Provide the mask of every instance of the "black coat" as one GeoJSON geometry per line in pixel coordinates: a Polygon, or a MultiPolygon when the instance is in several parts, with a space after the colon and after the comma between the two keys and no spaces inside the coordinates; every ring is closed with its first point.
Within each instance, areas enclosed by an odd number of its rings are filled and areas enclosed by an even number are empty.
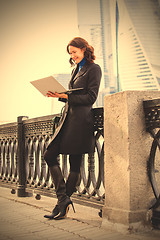
{"type": "Polygon", "coordinates": [[[62,154],[77,154],[90,153],[94,152],[95,141],[93,127],[93,114],[91,110],[93,105],[97,98],[100,84],[101,76],[101,70],[98,64],[92,63],[85,63],[81,69],[77,74],[78,67],[73,70],[71,79],[69,83],[69,89],[79,88],[83,88],[83,90],[76,92],[74,92],[68,95],[68,101],[65,105],[65,108],[62,115],[59,126],[56,130],[52,140],[51,144],[54,144],[54,140],[61,131],[60,152],[62,154]]]}

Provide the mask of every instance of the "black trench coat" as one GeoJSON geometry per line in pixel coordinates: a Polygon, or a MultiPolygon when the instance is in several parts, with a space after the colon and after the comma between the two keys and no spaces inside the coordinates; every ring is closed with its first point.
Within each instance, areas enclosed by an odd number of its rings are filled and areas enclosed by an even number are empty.
{"type": "Polygon", "coordinates": [[[101,76],[101,69],[98,64],[92,63],[85,63],[81,69],[77,74],[78,66],[73,70],[71,79],[69,83],[69,89],[82,88],[84,89],[77,92],[74,92],[68,95],[68,100],[65,106],[62,116],[60,120],[59,125],[54,134],[52,141],[49,145],[54,145],[54,141],[60,132],[61,137],[60,146],[60,154],[76,154],[93,153],[95,146],[95,141],[93,127],[94,120],[92,111],[92,106],[97,98],[100,84],[101,76]]]}

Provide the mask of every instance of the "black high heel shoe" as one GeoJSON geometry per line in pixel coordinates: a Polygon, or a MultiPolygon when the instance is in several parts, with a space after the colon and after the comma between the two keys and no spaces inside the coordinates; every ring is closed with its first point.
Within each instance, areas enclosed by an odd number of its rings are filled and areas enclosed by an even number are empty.
{"type": "Polygon", "coordinates": [[[66,217],[69,210],[69,206],[71,203],[74,212],[75,214],[75,211],[73,203],[69,197],[67,195],[67,198],[63,201],[58,203],[59,211],[59,212],[54,218],[54,220],[57,220],[62,219],[66,217]]]}
{"type": "Polygon", "coordinates": [[[48,215],[44,215],[44,217],[50,219],[55,219],[53,218],[59,214],[59,205],[57,204],[54,209],[53,208],[52,214],[48,215]]]}

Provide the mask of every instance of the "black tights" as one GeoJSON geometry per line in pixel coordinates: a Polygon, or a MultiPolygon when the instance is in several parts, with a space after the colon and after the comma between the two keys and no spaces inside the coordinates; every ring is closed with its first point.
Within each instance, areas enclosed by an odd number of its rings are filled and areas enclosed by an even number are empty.
{"type": "MultiPolygon", "coordinates": [[[[50,144],[50,145],[44,154],[44,158],[49,167],[56,165],[60,165],[59,164],[57,160],[57,158],[59,154],[59,145],[57,141],[57,143],[55,142],[54,144],[50,144]]],[[[70,156],[69,154],[70,171],[71,171],[75,172],[80,173],[80,170],[82,158],[82,154],[71,154],[70,156]]]]}

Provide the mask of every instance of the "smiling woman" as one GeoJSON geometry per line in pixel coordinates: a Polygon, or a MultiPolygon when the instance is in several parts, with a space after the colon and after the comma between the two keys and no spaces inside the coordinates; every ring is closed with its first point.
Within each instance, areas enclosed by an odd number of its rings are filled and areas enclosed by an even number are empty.
{"type": "Polygon", "coordinates": [[[71,59],[77,64],[80,62],[81,62],[81,61],[84,57],[84,53],[85,49],[81,49],[73,46],[69,46],[68,49],[71,59]]]}
{"type": "Polygon", "coordinates": [[[70,64],[73,65],[76,63],[77,64],[85,57],[86,60],[91,63],[95,60],[94,49],[92,46],[90,46],[86,40],[78,37],[70,41],[68,45],[67,46],[67,51],[70,55],[70,64]]]}
{"type": "Polygon", "coordinates": [[[0,74],[1,84],[0,92],[1,102],[1,111],[4,113],[0,115],[0,121],[16,121],[18,115],[26,115],[30,117],[36,117],[51,114],[51,105],[50,101],[34,91],[29,82],[36,79],[59,73],[70,73],[70,66],[66,64],[68,57],[65,51],[66,44],[71,37],[78,32],[77,21],[76,1],[72,0],[64,1],[66,0],[52,0],[54,1],[46,0],[23,1],[17,0],[9,0],[7,1],[0,1],[0,26],[1,30],[0,59],[0,66],[1,70],[0,74]],[[72,11],[72,15],[68,14],[68,11],[72,11]]]}
{"type": "Polygon", "coordinates": [[[70,198],[74,191],[79,178],[82,158],[82,154],[88,153],[93,154],[95,150],[94,125],[94,118],[92,110],[92,106],[95,102],[97,98],[101,79],[101,70],[100,66],[94,63],[95,56],[93,47],[89,45],[85,39],[77,37],[72,39],[67,46],[67,50],[70,55],[70,63],[75,65],[75,68],[72,72],[71,80],[69,82],[69,89],[74,90],[79,88],[81,91],[72,91],[68,94],[60,94],[48,92],[48,97],[57,97],[61,101],[66,103],[61,119],[59,120],[59,124],[54,133],[53,138],[44,155],[44,159],[48,165],[55,187],[58,201],[57,204],[50,215],[45,215],[44,218],[55,219],[55,220],[66,217],[70,204],[73,204],[70,198]],[[59,154],[69,154],[70,172],[66,184],[65,183],[57,158],[59,154]]]}

